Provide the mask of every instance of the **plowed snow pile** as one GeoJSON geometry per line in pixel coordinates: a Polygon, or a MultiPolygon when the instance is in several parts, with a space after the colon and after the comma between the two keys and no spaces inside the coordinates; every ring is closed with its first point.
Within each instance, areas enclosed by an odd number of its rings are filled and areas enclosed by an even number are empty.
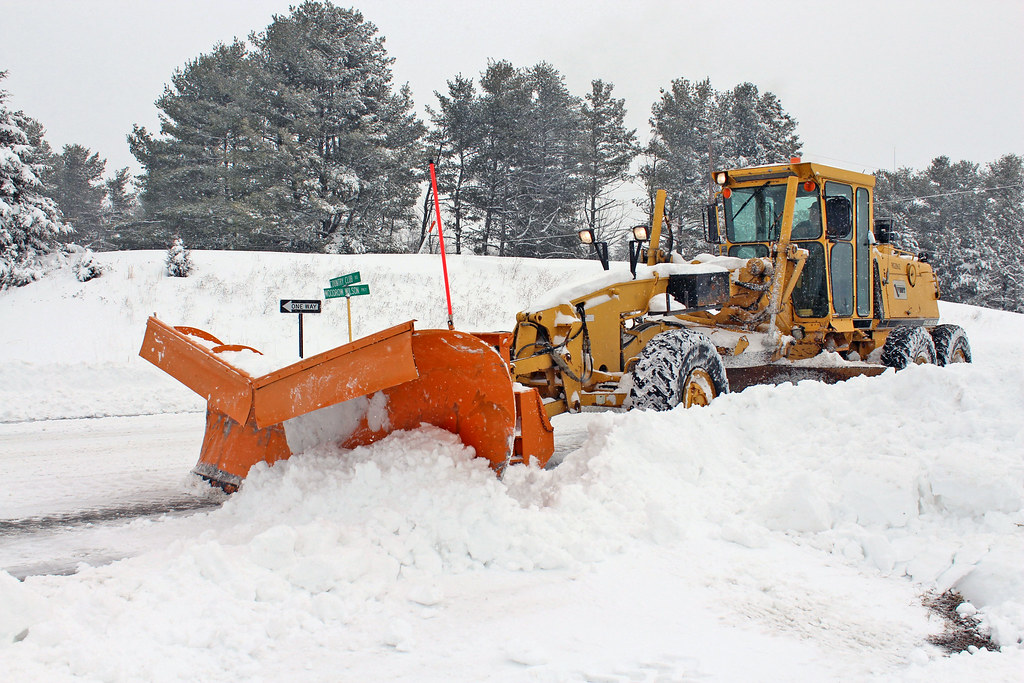
{"type": "MultiPolygon", "coordinates": [[[[21,582],[0,571],[0,667],[8,680],[599,681],[1012,681],[1024,670],[1024,432],[1024,368],[1017,347],[1024,336],[1024,316],[943,304],[944,319],[966,327],[977,362],[943,368],[924,366],[832,386],[815,383],[754,388],[717,399],[710,407],[659,413],[605,413],[558,417],[555,429],[587,429],[587,439],[552,470],[513,468],[500,480],[451,434],[432,428],[396,434],[370,447],[343,452],[324,446],[250,473],[241,490],[213,511],[145,524],[168,526],[167,544],[131,558],[64,576],[32,576],[21,582]],[[967,601],[961,608],[1002,651],[974,650],[951,655],[929,643],[947,624],[923,605],[923,598],[956,589],[967,601]]],[[[6,331],[20,314],[15,343],[36,345],[37,352],[2,350],[0,366],[5,401],[39,369],[48,380],[46,418],[87,409],[79,400],[62,401],[84,377],[123,377],[117,395],[91,403],[95,415],[202,408],[186,391],[134,359],[147,313],[160,304],[173,324],[192,323],[245,344],[280,323],[275,293],[253,301],[230,286],[209,280],[215,265],[246,278],[258,267],[283,295],[304,296],[350,268],[372,273],[381,298],[357,335],[419,315],[422,327],[441,324],[444,313],[410,272],[428,272],[426,257],[366,257],[326,266],[316,257],[251,254],[193,254],[208,274],[169,284],[155,278],[154,255],[122,254],[106,276],[83,286],[60,276],[0,296],[0,323],[6,331]],[[76,345],[42,341],[48,335],[62,337],[58,324],[28,311],[32,300],[60,312],[82,305],[99,324],[76,329],[76,345]]],[[[463,329],[506,329],[535,287],[589,264],[465,259],[462,274],[488,284],[463,287],[477,308],[455,316],[463,329]]],[[[0,418],[10,422],[37,408],[3,404],[0,418]]]]}

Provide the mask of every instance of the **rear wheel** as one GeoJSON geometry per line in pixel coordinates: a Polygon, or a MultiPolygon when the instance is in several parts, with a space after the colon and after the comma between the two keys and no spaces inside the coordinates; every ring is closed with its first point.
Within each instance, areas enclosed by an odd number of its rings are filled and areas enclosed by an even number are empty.
{"type": "Polygon", "coordinates": [[[713,398],[729,391],[725,369],[721,358],[711,341],[702,333],[686,328],[664,331],[651,339],[637,357],[637,361],[632,371],[629,407],[635,409],[668,410],[678,406],[708,405],[713,398]]]}
{"type": "Polygon", "coordinates": [[[912,364],[936,364],[936,348],[931,336],[924,327],[899,327],[890,331],[883,346],[881,357],[882,364],[900,370],[912,364]]]}
{"type": "Polygon", "coordinates": [[[956,325],[945,324],[937,326],[930,331],[935,347],[937,364],[943,366],[953,363],[972,363],[972,354],[966,333],[962,328],[956,325]]]}

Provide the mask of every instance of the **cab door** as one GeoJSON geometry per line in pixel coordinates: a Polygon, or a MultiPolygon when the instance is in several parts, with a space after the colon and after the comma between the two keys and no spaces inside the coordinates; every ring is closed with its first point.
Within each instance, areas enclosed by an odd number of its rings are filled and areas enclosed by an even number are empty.
{"type": "Polygon", "coordinates": [[[854,248],[853,241],[854,233],[852,216],[854,195],[852,186],[847,184],[827,181],[824,186],[826,213],[826,226],[829,257],[829,274],[832,296],[832,310],[836,317],[850,317],[854,313],[854,248]]]}
{"type": "Polygon", "coordinates": [[[873,267],[871,257],[871,227],[872,223],[871,210],[872,206],[870,192],[867,188],[857,188],[856,195],[855,240],[856,246],[856,313],[858,317],[870,318],[872,314],[872,292],[871,279],[873,267]]]}

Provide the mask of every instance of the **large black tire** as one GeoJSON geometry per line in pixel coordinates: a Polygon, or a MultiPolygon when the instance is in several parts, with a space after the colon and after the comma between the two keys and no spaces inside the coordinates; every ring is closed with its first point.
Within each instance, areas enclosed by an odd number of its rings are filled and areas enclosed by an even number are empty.
{"type": "Polygon", "coordinates": [[[936,364],[936,348],[931,336],[924,327],[898,327],[889,332],[881,353],[881,364],[901,370],[912,364],[936,364]]]}
{"type": "Polygon", "coordinates": [[[729,392],[728,380],[722,360],[715,347],[705,335],[695,330],[683,328],[662,332],[651,339],[637,357],[637,361],[632,371],[632,383],[628,405],[632,409],[669,410],[677,406],[706,405],[715,397],[729,392]]]}
{"type": "Polygon", "coordinates": [[[966,333],[962,328],[956,325],[945,324],[937,326],[930,331],[935,347],[937,365],[943,366],[953,363],[972,363],[972,353],[966,333]]]}

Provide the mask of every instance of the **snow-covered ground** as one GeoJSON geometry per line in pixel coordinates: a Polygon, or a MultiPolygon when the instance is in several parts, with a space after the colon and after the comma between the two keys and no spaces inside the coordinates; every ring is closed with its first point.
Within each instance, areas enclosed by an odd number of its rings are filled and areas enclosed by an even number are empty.
{"type": "MultiPolygon", "coordinates": [[[[1020,681],[1024,676],[1024,368],[1019,349],[1024,316],[943,303],[943,317],[968,329],[976,363],[942,368],[924,366],[831,386],[811,382],[753,389],[719,398],[710,407],[660,413],[592,413],[555,419],[562,464],[550,470],[512,468],[501,481],[451,435],[432,428],[398,435],[349,453],[322,447],[252,472],[240,491],[225,500],[190,481],[203,430],[202,400],[137,356],[147,315],[207,329],[227,342],[249,344],[286,363],[297,357],[297,318],[278,312],[280,298],[320,298],[330,278],[359,270],[372,295],[352,300],[356,336],[415,317],[418,327],[443,326],[446,317],[438,256],[333,256],[193,252],[197,270],[189,279],[163,277],[161,252],[101,254],[109,270],[99,279],[81,284],[65,269],[27,287],[0,292],[0,569],[0,653],[3,680],[604,681],[1020,681]],[[1002,651],[977,650],[950,655],[928,641],[948,625],[923,602],[952,588],[968,600],[959,611],[976,619],[1002,651]]],[[[470,330],[509,329],[516,311],[570,280],[601,276],[598,263],[450,257],[456,326],[470,330]]],[[[347,342],[345,302],[331,299],[322,314],[304,316],[306,355],[347,342]]]]}

